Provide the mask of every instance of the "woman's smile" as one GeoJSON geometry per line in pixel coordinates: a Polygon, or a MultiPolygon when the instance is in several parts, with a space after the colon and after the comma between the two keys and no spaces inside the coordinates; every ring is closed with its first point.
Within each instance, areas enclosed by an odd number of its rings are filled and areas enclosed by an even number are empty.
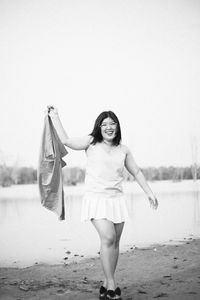
{"type": "Polygon", "coordinates": [[[112,135],[114,132],[114,130],[112,130],[104,132],[109,135],[112,135]]]}
{"type": "Polygon", "coordinates": [[[116,130],[117,124],[109,117],[104,119],[101,125],[101,132],[102,136],[104,139],[109,138],[107,139],[112,139],[114,138],[116,134],[116,130]]]}

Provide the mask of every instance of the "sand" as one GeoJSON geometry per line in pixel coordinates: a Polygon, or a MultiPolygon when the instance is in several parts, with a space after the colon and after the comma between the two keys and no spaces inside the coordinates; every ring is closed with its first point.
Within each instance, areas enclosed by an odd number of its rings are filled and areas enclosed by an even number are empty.
{"type": "MultiPolygon", "coordinates": [[[[191,237],[182,243],[175,245],[154,245],[147,248],[133,248],[126,252],[120,254],[118,266],[116,273],[116,280],[122,291],[122,300],[141,299],[155,299],[159,298],[174,299],[200,299],[200,239],[195,239],[191,237]]],[[[37,264],[33,266],[24,268],[0,268],[0,299],[8,300],[9,299],[45,299],[86,300],[98,299],[98,292],[103,276],[101,269],[99,257],[81,260],[83,261],[67,264],[66,261],[59,265],[55,265],[37,264]]]]}

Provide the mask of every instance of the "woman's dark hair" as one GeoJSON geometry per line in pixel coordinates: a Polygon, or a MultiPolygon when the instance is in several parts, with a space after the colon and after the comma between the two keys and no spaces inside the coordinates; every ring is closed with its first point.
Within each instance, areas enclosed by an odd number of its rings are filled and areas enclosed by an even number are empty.
{"type": "Polygon", "coordinates": [[[104,119],[109,117],[117,124],[116,131],[116,135],[113,140],[113,144],[116,146],[120,144],[121,138],[121,130],[119,121],[117,117],[114,112],[110,111],[104,111],[98,116],[95,122],[93,130],[90,134],[93,138],[93,141],[90,143],[94,145],[98,142],[102,142],[103,138],[101,132],[101,125],[104,119]]]}

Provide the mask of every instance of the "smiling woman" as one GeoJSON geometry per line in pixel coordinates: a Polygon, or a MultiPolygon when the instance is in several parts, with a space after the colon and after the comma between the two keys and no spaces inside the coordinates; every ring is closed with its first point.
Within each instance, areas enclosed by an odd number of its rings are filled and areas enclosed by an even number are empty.
{"type": "Polygon", "coordinates": [[[109,117],[105,119],[102,124],[101,127],[102,130],[101,131],[102,137],[105,139],[109,137],[109,139],[114,139],[116,132],[117,123],[113,122],[113,120],[109,117]],[[106,123],[107,122],[109,123],[106,123]]]}
{"type": "Polygon", "coordinates": [[[97,142],[101,143],[102,142],[106,143],[110,146],[117,146],[120,144],[121,140],[121,132],[120,123],[116,115],[111,111],[103,111],[97,118],[95,122],[93,130],[91,134],[93,138],[92,144],[96,144],[97,142]]]}
{"type": "Polygon", "coordinates": [[[114,112],[110,111],[104,111],[97,117],[92,132],[87,136],[80,138],[69,138],[64,129],[58,115],[57,109],[51,106],[49,109],[49,114],[60,139],[63,144],[68,147],[75,150],[85,150],[87,158],[85,185],[85,192],[82,204],[81,221],[91,221],[99,235],[101,243],[100,255],[105,277],[103,285],[100,287],[99,296],[100,299],[121,299],[121,290],[116,284],[114,277],[119,255],[119,244],[125,221],[129,219],[128,207],[127,209],[125,198],[122,187],[123,176],[125,168],[134,176],[148,197],[151,207],[156,209],[158,205],[157,200],[147,183],[142,173],[136,163],[128,147],[121,143],[121,132],[120,123],[114,112]]]}

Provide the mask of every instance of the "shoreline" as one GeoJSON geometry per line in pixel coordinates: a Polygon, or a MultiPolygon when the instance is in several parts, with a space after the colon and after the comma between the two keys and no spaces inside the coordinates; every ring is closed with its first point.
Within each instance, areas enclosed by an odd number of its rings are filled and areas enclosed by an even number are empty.
{"type": "MultiPolygon", "coordinates": [[[[148,247],[139,248],[135,247],[127,251],[120,254],[119,261],[116,273],[116,280],[122,290],[122,300],[141,299],[154,299],[158,298],[179,299],[199,299],[200,295],[200,238],[191,238],[184,239],[177,244],[155,244],[148,247]]],[[[45,299],[86,300],[98,299],[98,290],[102,282],[103,277],[99,257],[82,258],[79,262],[64,263],[59,265],[37,264],[29,267],[21,268],[10,267],[4,268],[0,268],[0,299],[6,300],[9,299],[45,299]]]]}
{"type": "MultiPolygon", "coordinates": [[[[63,256],[62,258],[58,259],[52,257],[52,258],[47,261],[43,261],[42,259],[35,259],[34,262],[28,262],[14,261],[6,263],[0,261],[0,270],[3,269],[23,269],[32,267],[36,265],[45,265],[50,266],[57,265],[55,266],[71,265],[76,264],[87,261],[88,260],[95,260],[99,258],[99,251],[96,252],[96,254],[86,255],[79,253],[79,251],[74,252],[64,247],[63,256]]],[[[200,239],[200,237],[196,235],[190,234],[188,236],[181,239],[171,239],[167,241],[158,242],[152,243],[151,242],[147,243],[133,244],[126,245],[122,251],[122,246],[120,250],[120,255],[126,254],[127,253],[131,251],[137,250],[141,251],[146,250],[152,250],[156,251],[156,248],[160,246],[172,246],[181,245],[191,240],[196,240],[200,239]]]]}

